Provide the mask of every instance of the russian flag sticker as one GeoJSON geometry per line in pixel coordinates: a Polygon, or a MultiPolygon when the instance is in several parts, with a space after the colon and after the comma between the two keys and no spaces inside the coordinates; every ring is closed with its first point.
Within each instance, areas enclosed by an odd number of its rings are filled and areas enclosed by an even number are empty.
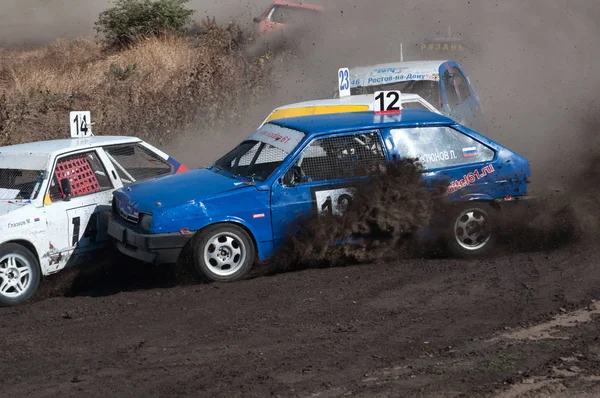
{"type": "Polygon", "coordinates": [[[467,148],[463,148],[462,151],[463,153],[463,157],[472,157],[477,156],[477,148],[475,147],[469,147],[467,148]]]}

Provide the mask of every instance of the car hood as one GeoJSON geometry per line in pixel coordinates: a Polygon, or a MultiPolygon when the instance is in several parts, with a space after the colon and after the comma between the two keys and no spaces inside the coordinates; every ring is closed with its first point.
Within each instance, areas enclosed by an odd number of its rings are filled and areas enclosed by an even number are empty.
{"type": "Polygon", "coordinates": [[[30,203],[28,202],[22,203],[18,202],[6,201],[0,200],[0,216],[3,216],[9,213],[19,209],[30,203]]]}
{"type": "Polygon", "coordinates": [[[129,205],[138,211],[152,213],[159,209],[168,209],[192,201],[198,201],[230,191],[242,189],[252,189],[249,185],[239,180],[224,176],[207,169],[195,169],[183,173],[171,175],[131,185],[117,190],[114,194],[122,206],[129,205]]]}

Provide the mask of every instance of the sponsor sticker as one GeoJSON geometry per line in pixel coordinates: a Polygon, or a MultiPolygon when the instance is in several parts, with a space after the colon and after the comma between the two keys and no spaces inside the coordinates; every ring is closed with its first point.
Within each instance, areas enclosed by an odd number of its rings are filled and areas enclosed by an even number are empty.
{"type": "Polygon", "coordinates": [[[485,166],[480,169],[477,169],[472,172],[470,172],[461,179],[452,181],[445,192],[444,196],[446,196],[464,188],[489,175],[495,172],[495,170],[492,164],[488,164],[490,165],[485,166]]]}
{"type": "Polygon", "coordinates": [[[250,140],[254,140],[265,143],[282,150],[287,153],[291,153],[304,137],[304,133],[272,124],[266,124],[251,135],[248,139],[250,140]]]}
{"type": "Polygon", "coordinates": [[[9,229],[21,227],[27,225],[31,223],[31,219],[27,219],[25,220],[13,223],[11,223],[9,222],[7,226],[8,226],[9,229]]]}

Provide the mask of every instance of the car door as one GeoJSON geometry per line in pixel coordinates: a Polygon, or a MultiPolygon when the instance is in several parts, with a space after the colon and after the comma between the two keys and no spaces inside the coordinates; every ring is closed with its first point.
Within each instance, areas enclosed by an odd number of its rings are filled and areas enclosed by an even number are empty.
{"type": "Polygon", "coordinates": [[[433,126],[427,127],[393,128],[388,131],[395,151],[399,153],[402,158],[418,158],[425,170],[424,178],[429,187],[433,188],[436,184],[442,183],[448,187],[447,195],[452,199],[456,198],[483,197],[495,189],[495,181],[491,175],[496,172],[498,167],[495,163],[496,157],[495,151],[491,148],[463,133],[449,126],[433,126]]]}
{"type": "Polygon", "coordinates": [[[51,180],[44,205],[48,230],[50,265],[52,271],[80,263],[92,252],[103,247],[108,239],[105,228],[102,228],[101,217],[103,212],[110,211],[113,189],[122,186],[111,165],[103,162],[101,150],[94,149],[88,150],[61,156],[56,159],[51,175],[51,180]],[[70,180],[71,190],[71,195],[67,197],[60,182],[66,179],[70,180]]]}
{"type": "Polygon", "coordinates": [[[271,191],[271,215],[273,226],[273,236],[276,246],[289,234],[293,232],[297,221],[304,217],[311,217],[325,212],[334,215],[342,215],[346,206],[350,203],[355,191],[355,185],[363,179],[369,171],[381,166],[385,161],[385,155],[379,131],[363,131],[326,136],[314,139],[305,146],[292,165],[274,184],[271,191]]]}
{"type": "Polygon", "coordinates": [[[473,120],[474,112],[477,106],[475,97],[471,93],[470,87],[464,75],[458,67],[454,64],[445,64],[446,67],[442,75],[442,82],[445,94],[445,104],[447,107],[444,112],[454,120],[463,125],[470,126],[473,120]]]}
{"type": "Polygon", "coordinates": [[[469,116],[469,123],[467,126],[473,129],[478,130],[485,128],[485,120],[482,106],[479,95],[472,85],[468,77],[459,65],[455,63],[454,67],[455,73],[455,81],[458,93],[463,102],[459,107],[462,106],[465,108],[464,112],[469,116]]]}

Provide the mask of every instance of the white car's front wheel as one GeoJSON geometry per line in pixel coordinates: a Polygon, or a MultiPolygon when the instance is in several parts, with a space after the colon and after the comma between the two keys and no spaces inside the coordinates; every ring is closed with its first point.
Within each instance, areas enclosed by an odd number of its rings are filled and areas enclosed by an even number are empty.
{"type": "Polygon", "coordinates": [[[8,243],[0,246],[0,305],[5,306],[12,306],[17,305],[30,299],[36,293],[40,280],[40,269],[35,255],[29,250],[23,246],[15,243],[8,243]]]}

